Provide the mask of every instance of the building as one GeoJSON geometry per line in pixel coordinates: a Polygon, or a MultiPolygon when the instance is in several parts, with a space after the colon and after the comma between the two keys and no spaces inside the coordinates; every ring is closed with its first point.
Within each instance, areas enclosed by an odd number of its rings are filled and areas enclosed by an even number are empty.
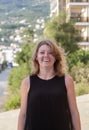
{"type": "Polygon", "coordinates": [[[75,23],[76,28],[80,31],[80,35],[81,35],[83,40],[77,44],[80,46],[82,46],[82,48],[87,49],[89,49],[89,0],[66,0],[66,7],[67,19],[71,19],[70,18],[75,20],[76,24],[75,23]]]}
{"type": "Polygon", "coordinates": [[[60,10],[65,10],[66,5],[65,7],[66,3],[66,1],[64,0],[50,0],[50,9],[51,13],[50,11],[50,17],[51,17],[55,16],[59,14],[60,10]]]}
{"type": "Polygon", "coordinates": [[[50,0],[50,6],[51,12],[51,16],[54,16],[56,14],[57,16],[60,12],[60,10],[64,10],[65,8],[67,16],[67,20],[72,19],[74,19],[75,23],[75,26],[79,31],[82,38],[82,41],[77,44],[84,49],[89,49],[89,0],[64,0],[64,4],[62,0],[50,0]],[[57,4],[54,4],[55,3],[57,4]]]}
{"type": "Polygon", "coordinates": [[[21,48],[13,45],[13,46],[6,47],[4,46],[5,47],[1,46],[0,49],[0,64],[1,64],[5,61],[7,61],[7,63],[10,63],[14,66],[12,67],[17,66],[19,65],[16,63],[15,64],[15,60],[14,62],[16,56],[16,52],[21,51],[21,48]]]}

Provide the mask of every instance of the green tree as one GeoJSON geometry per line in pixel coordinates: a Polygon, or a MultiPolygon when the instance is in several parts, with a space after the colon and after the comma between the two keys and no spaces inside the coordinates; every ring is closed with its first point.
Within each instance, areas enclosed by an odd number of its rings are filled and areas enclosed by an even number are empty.
{"type": "Polygon", "coordinates": [[[15,60],[20,66],[24,64],[27,66],[28,72],[30,69],[31,65],[31,61],[32,53],[35,43],[33,43],[34,33],[33,29],[31,28],[27,28],[29,29],[25,29],[23,32],[23,36],[24,35],[26,36],[23,38],[23,42],[25,43],[21,44],[21,51],[17,52],[15,60]]]}
{"type": "Polygon", "coordinates": [[[19,91],[22,79],[30,74],[31,70],[31,60],[33,49],[35,45],[35,43],[33,43],[33,31],[28,30],[24,32],[27,32],[22,35],[24,35],[28,36],[24,38],[26,38],[23,44],[21,44],[21,51],[17,52],[15,60],[15,61],[20,65],[16,68],[13,67],[10,74],[9,79],[9,84],[10,96],[8,100],[5,105],[5,106],[7,110],[12,109],[18,108],[20,104],[20,95],[19,91]],[[32,40],[29,40],[30,39],[32,40]]]}
{"type": "Polygon", "coordinates": [[[21,51],[19,52],[17,52],[16,59],[15,58],[16,61],[20,66],[24,64],[26,65],[28,70],[30,69],[31,63],[31,58],[33,49],[35,44],[33,43],[27,44],[29,43],[24,43],[26,44],[22,44],[21,47],[21,51]]]}
{"type": "Polygon", "coordinates": [[[34,34],[33,28],[30,27],[26,29],[22,32],[22,35],[24,35],[23,41],[27,43],[29,43],[33,42],[34,34]]]}
{"type": "Polygon", "coordinates": [[[78,47],[76,43],[81,40],[81,38],[79,34],[78,30],[75,29],[74,23],[75,22],[71,21],[66,22],[66,16],[64,12],[62,12],[58,15],[60,16],[57,16],[51,19],[46,23],[46,27],[44,33],[45,36],[56,40],[58,44],[59,44],[64,48],[66,52],[71,53],[76,52],[74,51],[78,50],[78,47]]]}

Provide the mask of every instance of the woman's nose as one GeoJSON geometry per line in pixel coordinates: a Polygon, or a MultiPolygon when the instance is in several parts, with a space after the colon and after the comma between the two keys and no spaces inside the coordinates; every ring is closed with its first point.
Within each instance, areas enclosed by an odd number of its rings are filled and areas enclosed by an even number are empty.
{"type": "Polygon", "coordinates": [[[49,53],[45,52],[44,56],[48,56],[48,54],[49,53]]]}

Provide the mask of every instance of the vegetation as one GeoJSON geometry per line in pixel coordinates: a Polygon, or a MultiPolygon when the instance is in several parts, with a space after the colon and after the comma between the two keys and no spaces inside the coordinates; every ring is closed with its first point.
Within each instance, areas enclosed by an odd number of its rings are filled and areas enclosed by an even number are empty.
{"type": "Polygon", "coordinates": [[[58,44],[59,45],[63,47],[66,53],[67,60],[68,66],[68,73],[74,78],[75,84],[76,95],[80,95],[84,94],[89,93],[89,86],[88,88],[89,80],[89,60],[88,62],[89,55],[89,51],[85,51],[79,48],[77,44],[81,39],[80,35],[79,34],[78,30],[75,29],[74,22],[70,20],[71,21],[66,22],[66,16],[64,12],[60,12],[62,13],[58,16],[54,18],[47,22],[44,34],[45,35],[48,37],[55,39],[58,44]]]}
{"type": "Polygon", "coordinates": [[[12,70],[9,77],[9,84],[8,82],[9,86],[10,96],[8,101],[5,106],[6,108],[6,110],[13,108],[13,107],[18,108],[18,107],[20,103],[19,101],[20,101],[20,88],[22,79],[29,75],[30,75],[31,69],[31,57],[33,48],[33,44],[24,44],[24,46],[22,46],[21,45],[22,51],[17,54],[17,59],[15,60],[19,61],[18,64],[19,62],[19,67],[13,68],[12,69],[12,70]],[[18,100],[16,100],[17,98],[18,100]]]}
{"type": "Polygon", "coordinates": [[[5,61],[4,60],[2,64],[0,64],[0,72],[6,69],[7,67],[7,62],[5,61]]]}
{"type": "Polygon", "coordinates": [[[45,19],[46,21],[47,19],[48,14],[49,16],[49,1],[47,0],[40,0],[42,1],[38,0],[0,0],[0,24],[1,22],[0,27],[0,39],[2,38],[6,39],[2,42],[1,40],[0,44],[5,44],[3,45],[9,46],[12,41],[11,42],[9,38],[10,36],[15,34],[15,30],[18,29],[20,29],[20,27],[28,27],[29,24],[33,26],[36,24],[36,20],[41,17],[45,19]],[[23,21],[21,20],[25,20],[25,23],[20,23],[20,21],[23,21]]]}
{"type": "MultiPolygon", "coordinates": [[[[66,21],[62,22],[61,22],[63,18],[61,17],[57,17],[49,21],[48,22],[44,33],[49,39],[49,37],[57,41],[58,45],[60,45],[65,49],[66,53],[67,60],[68,64],[68,72],[74,79],[76,94],[77,95],[79,96],[80,95],[89,93],[89,86],[88,88],[89,80],[89,60],[88,62],[89,56],[89,51],[86,51],[79,49],[76,43],[82,38],[78,35],[78,31],[74,29],[74,24],[71,22],[66,23],[66,21]],[[58,22],[59,20],[60,22],[60,23],[58,22]],[[67,38],[66,36],[67,34],[67,38]]],[[[33,50],[35,45],[32,41],[34,32],[30,30],[28,30],[24,33],[29,37],[26,37],[25,42],[21,47],[21,52],[18,52],[17,55],[16,60],[19,65],[19,67],[17,68],[13,68],[10,75],[9,80],[9,86],[11,94],[10,93],[10,98],[6,105],[6,110],[11,109],[19,107],[20,103],[20,94],[19,89],[20,91],[20,85],[23,78],[28,75],[31,71],[31,59],[33,50]],[[14,97],[12,96],[13,94],[14,96],[14,97]]]]}
{"type": "Polygon", "coordinates": [[[29,37],[26,38],[28,39],[24,42],[27,42],[23,44],[21,46],[21,51],[16,53],[18,54],[17,55],[15,60],[19,65],[19,67],[13,68],[12,68],[9,78],[9,90],[10,94],[9,99],[6,103],[5,106],[6,110],[12,109],[14,108],[18,108],[20,105],[20,88],[22,79],[27,76],[30,75],[31,69],[31,60],[32,54],[35,44],[36,43],[34,43],[30,40],[28,40],[30,39],[28,38],[32,39],[33,33],[33,31],[28,31],[28,30],[24,32],[27,34],[29,34],[29,37]],[[28,42],[29,41],[29,44],[28,42]]]}
{"type": "Polygon", "coordinates": [[[67,53],[72,53],[76,51],[77,49],[78,51],[78,47],[76,43],[81,40],[81,38],[79,34],[78,30],[76,30],[74,26],[74,22],[70,21],[66,22],[66,17],[65,12],[60,12],[60,15],[51,19],[47,22],[46,27],[44,33],[44,34],[46,37],[50,37],[51,39],[54,38],[57,42],[58,44],[64,48],[67,53]]]}
{"type": "Polygon", "coordinates": [[[0,17],[1,15],[0,19],[1,18],[0,20],[5,20],[6,22],[6,19],[9,23],[10,20],[12,20],[10,21],[15,20],[14,22],[22,19],[26,19],[28,21],[29,19],[29,22],[33,22],[34,19],[37,20],[35,19],[43,16],[46,17],[48,15],[49,11],[49,1],[47,0],[18,0],[20,1],[16,0],[3,0],[3,1],[1,0],[0,3],[0,17]]]}

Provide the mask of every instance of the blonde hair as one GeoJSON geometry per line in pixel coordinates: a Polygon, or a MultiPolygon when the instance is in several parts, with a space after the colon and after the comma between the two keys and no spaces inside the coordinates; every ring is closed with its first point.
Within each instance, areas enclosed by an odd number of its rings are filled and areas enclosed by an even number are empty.
{"type": "Polygon", "coordinates": [[[32,59],[33,65],[32,66],[33,68],[32,75],[37,75],[39,72],[39,65],[37,60],[36,59],[37,54],[39,49],[42,45],[46,45],[50,47],[52,51],[53,55],[55,58],[56,59],[54,65],[54,70],[56,74],[56,75],[61,76],[63,76],[65,74],[66,66],[66,62],[64,52],[64,50],[60,47],[54,42],[53,42],[50,40],[46,40],[48,39],[44,40],[43,40],[38,43],[35,49],[32,59]]]}

